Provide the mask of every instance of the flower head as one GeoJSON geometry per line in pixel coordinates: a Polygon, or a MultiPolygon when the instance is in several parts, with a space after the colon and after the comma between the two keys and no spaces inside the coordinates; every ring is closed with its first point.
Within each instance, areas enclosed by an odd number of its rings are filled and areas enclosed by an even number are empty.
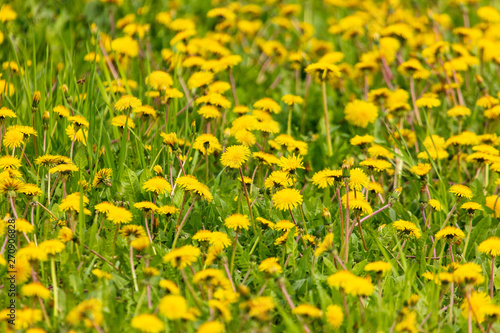
{"type": "Polygon", "coordinates": [[[450,187],[449,192],[454,194],[459,198],[466,197],[464,198],[471,199],[473,195],[471,189],[465,185],[457,184],[450,187]]]}
{"type": "Polygon", "coordinates": [[[224,166],[232,168],[240,168],[242,164],[247,161],[250,154],[250,151],[248,147],[241,145],[235,145],[227,148],[225,152],[221,155],[221,162],[224,166]]]}
{"type": "Polygon", "coordinates": [[[234,214],[225,219],[224,225],[227,227],[237,231],[243,229],[244,229],[248,230],[250,223],[248,217],[248,216],[240,214],[234,214]]]}
{"type": "Polygon", "coordinates": [[[180,248],[175,249],[168,253],[163,257],[164,262],[171,262],[172,266],[181,269],[187,266],[191,266],[198,258],[201,253],[200,249],[191,245],[187,245],[180,248]]]}
{"type": "Polygon", "coordinates": [[[377,118],[378,114],[378,109],[373,103],[367,102],[360,100],[356,100],[347,104],[344,111],[345,115],[345,119],[351,124],[359,127],[366,128],[369,123],[374,123],[377,118]]]}
{"type": "Polygon", "coordinates": [[[403,238],[409,238],[413,237],[417,238],[417,239],[421,237],[421,233],[414,223],[407,221],[402,220],[398,220],[393,223],[393,226],[403,238]]]}
{"type": "Polygon", "coordinates": [[[303,199],[302,196],[298,190],[290,188],[285,188],[275,193],[272,198],[273,203],[276,208],[280,210],[290,210],[295,208],[302,203],[303,199]]]}
{"type": "Polygon", "coordinates": [[[478,251],[482,253],[485,253],[493,257],[500,255],[500,238],[496,237],[491,237],[486,240],[480,243],[478,247],[478,251]]]}

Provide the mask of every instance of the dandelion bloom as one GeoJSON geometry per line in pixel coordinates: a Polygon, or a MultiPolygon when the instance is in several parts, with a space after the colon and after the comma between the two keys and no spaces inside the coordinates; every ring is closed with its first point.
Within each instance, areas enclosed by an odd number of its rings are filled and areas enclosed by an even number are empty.
{"type": "Polygon", "coordinates": [[[453,226],[448,226],[439,231],[435,234],[436,240],[444,239],[449,243],[453,243],[457,242],[461,240],[465,237],[465,234],[459,229],[453,226]]]}
{"type": "Polygon", "coordinates": [[[378,114],[378,108],[373,103],[367,102],[360,100],[356,100],[347,104],[344,111],[345,115],[345,119],[351,124],[358,127],[366,128],[369,123],[374,123],[377,118],[378,114]]]}
{"type": "Polygon", "coordinates": [[[430,199],[428,202],[429,205],[431,206],[433,210],[438,211],[442,211],[442,206],[440,202],[438,200],[434,199],[430,199]]]}
{"type": "Polygon", "coordinates": [[[349,281],[356,277],[356,276],[349,271],[343,270],[344,271],[339,271],[329,276],[327,280],[328,285],[338,288],[345,289],[346,286],[349,281]]]}
{"type": "Polygon", "coordinates": [[[149,192],[153,192],[158,195],[161,194],[170,193],[172,190],[170,183],[165,179],[161,177],[157,176],[152,178],[144,183],[142,188],[149,192]]]}
{"type": "Polygon", "coordinates": [[[210,155],[217,151],[221,151],[222,150],[222,146],[220,145],[219,141],[216,137],[211,134],[203,134],[196,138],[196,139],[193,145],[193,148],[199,150],[202,154],[206,155],[210,155]]]}
{"type": "Polygon", "coordinates": [[[482,253],[485,253],[493,257],[500,255],[500,238],[496,237],[491,237],[486,240],[480,243],[478,247],[478,251],[482,253]]]}
{"type": "Polygon", "coordinates": [[[241,214],[234,214],[225,219],[224,225],[227,227],[237,231],[238,230],[244,229],[248,230],[250,223],[248,218],[249,217],[241,214]]]}
{"type": "Polygon", "coordinates": [[[487,197],[486,198],[486,206],[494,211],[494,215],[497,217],[500,216],[500,200],[497,195],[492,195],[487,197]]]}
{"type": "Polygon", "coordinates": [[[338,66],[327,62],[318,62],[307,66],[305,69],[306,72],[312,75],[318,79],[322,81],[326,81],[332,78],[342,76],[338,66]]]}
{"type": "Polygon", "coordinates": [[[21,147],[24,143],[24,134],[20,131],[13,129],[15,130],[10,130],[6,132],[3,138],[3,145],[8,148],[11,149],[21,147]]]}
{"type": "Polygon", "coordinates": [[[245,305],[249,308],[249,316],[257,318],[260,320],[269,320],[269,312],[275,308],[275,305],[272,297],[268,296],[261,296],[248,300],[245,305]]]}
{"type": "Polygon", "coordinates": [[[374,137],[370,135],[366,135],[362,136],[357,135],[350,139],[350,144],[354,146],[363,146],[368,144],[374,142],[375,138],[374,137]]]}
{"type": "Polygon", "coordinates": [[[221,162],[224,166],[232,168],[240,168],[242,164],[246,162],[250,155],[250,151],[248,147],[241,145],[235,145],[227,148],[225,152],[221,155],[221,162]]]}
{"type": "Polygon", "coordinates": [[[422,177],[428,174],[432,167],[431,166],[429,163],[419,163],[419,164],[412,166],[410,170],[411,170],[411,172],[421,177],[422,177]]]}
{"type": "Polygon", "coordinates": [[[326,314],[327,322],[335,328],[336,328],[340,327],[344,319],[344,315],[340,306],[336,305],[329,305],[327,308],[326,314]]]}
{"type": "Polygon", "coordinates": [[[341,181],[342,174],[342,170],[335,170],[325,169],[315,173],[312,178],[312,183],[320,188],[325,188],[333,185],[337,182],[341,181]]]}
{"type": "Polygon", "coordinates": [[[281,112],[282,110],[279,104],[272,99],[267,97],[259,100],[253,104],[254,108],[264,110],[270,112],[276,113],[277,114],[281,112]]]}
{"type": "Polygon", "coordinates": [[[231,239],[230,239],[226,233],[215,231],[214,233],[213,231],[209,241],[210,244],[216,246],[214,247],[224,248],[230,246],[232,243],[231,239]]]}
{"type": "Polygon", "coordinates": [[[462,303],[460,307],[462,310],[462,316],[467,319],[470,313],[472,320],[480,324],[484,321],[485,317],[485,311],[484,311],[487,307],[491,305],[491,299],[486,292],[479,292],[472,290],[470,297],[470,304],[467,297],[464,297],[464,301],[462,303]]]}
{"type": "Polygon", "coordinates": [[[168,290],[171,294],[180,294],[180,290],[176,283],[172,281],[168,280],[162,280],[159,282],[159,286],[164,289],[168,290]]]}
{"type": "Polygon", "coordinates": [[[110,209],[110,210],[107,214],[107,219],[113,223],[118,225],[120,224],[124,224],[129,223],[132,221],[133,217],[132,213],[125,208],[121,207],[114,207],[110,209]]]}
{"type": "Polygon", "coordinates": [[[321,310],[314,306],[310,304],[300,304],[292,310],[292,314],[300,315],[312,318],[318,318],[322,316],[323,314],[321,310]]]}
{"type": "Polygon", "coordinates": [[[191,266],[198,258],[201,253],[200,249],[191,245],[187,245],[180,248],[175,249],[168,253],[163,257],[163,262],[171,262],[172,266],[181,269],[187,266],[191,266]]]}
{"type": "Polygon", "coordinates": [[[130,241],[130,246],[136,250],[138,251],[142,251],[149,247],[150,245],[149,237],[145,236],[141,236],[143,237],[136,238],[130,241]]]}
{"type": "Polygon", "coordinates": [[[66,243],[72,240],[73,238],[73,233],[70,228],[66,227],[62,227],[59,231],[58,235],[58,239],[62,241],[64,243],[66,243]]]}
{"type": "Polygon", "coordinates": [[[350,199],[349,203],[349,207],[354,211],[359,213],[362,215],[369,215],[373,213],[373,210],[370,205],[363,196],[359,196],[361,197],[350,199]]]}
{"type": "Polygon", "coordinates": [[[355,276],[352,280],[347,281],[344,290],[347,294],[349,294],[353,296],[369,296],[373,293],[374,287],[370,280],[368,279],[355,276]]]}
{"type": "Polygon", "coordinates": [[[111,274],[106,272],[99,269],[94,269],[91,271],[96,277],[107,280],[111,280],[112,279],[112,275],[111,274]]]}
{"type": "Polygon", "coordinates": [[[349,171],[350,180],[349,181],[349,185],[350,189],[354,189],[358,191],[362,190],[363,188],[368,186],[369,182],[369,178],[362,169],[358,168],[354,168],[349,171]]]}
{"type": "Polygon", "coordinates": [[[393,226],[398,232],[401,236],[406,238],[406,237],[410,238],[413,237],[417,238],[417,239],[421,237],[421,233],[414,223],[407,221],[402,220],[398,220],[393,223],[393,226]]]}
{"type": "Polygon", "coordinates": [[[142,102],[137,98],[131,95],[125,95],[120,98],[115,104],[114,109],[118,111],[124,111],[133,109],[141,106],[142,102]]]}
{"type": "Polygon", "coordinates": [[[127,115],[119,115],[117,116],[116,116],[112,119],[111,124],[113,126],[120,127],[118,128],[124,129],[126,125],[129,129],[133,129],[135,128],[135,124],[131,118],[126,116],[127,115]]]}
{"type": "Polygon", "coordinates": [[[156,333],[164,331],[165,327],[164,323],[157,316],[153,314],[141,314],[132,318],[131,326],[145,333],[156,333]]]}
{"type": "Polygon", "coordinates": [[[262,261],[260,265],[259,266],[259,271],[264,272],[265,272],[271,275],[278,274],[282,273],[282,268],[280,264],[278,263],[278,259],[275,257],[271,257],[262,261]]]}
{"type": "Polygon", "coordinates": [[[85,300],[80,303],[74,308],[70,311],[66,317],[66,321],[71,324],[76,325],[84,323],[85,327],[92,328],[96,326],[93,324],[101,325],[103,320],[102,309],[102,302],[94,298],[90,298],[92,299],[85,300]]]}
{"type": "Polygon", "coordinates": [[[296,170],[297,169],[304,169],[304,167],[302,163],[302,157],[293,155],[289,157],[287,157],[281,156],[281,157],[278,163],[277,163],[279,167],[283,170],[288,172],[292,172],[296,170]]]}
{"type": "Polygon", "coordinates": [[[482,267],[475,263],[466,263],[461,265],[455,270],[453,274],[454,282],[458,284],[475,285],[481,285],[484,281],[484,277],[482,274],[482,267]]]}
{"type": "Polygon", "coordinates": [[[285,210],[290,210],[296,207],[301,204],[303,200],[302,196],[298,190],[289,188],[287,188],[279,191],[273,195],[272,199],[273,203],[277,209],[284,211],[285,210]]]}
{"type": "Polygon", "coordinates": [[[33,282],[23,286],[21,289],[21,292],[24,296],[29,297],[39,297],[45,300],[49,299],[51,295],[50,291],[44,286],[39,282],[33,282]]]}
{"type": "Polygon", "coordinates": [[[54,255],[63,251],[66,247],[64,243],[59,240],[55,239],[51,239],[53,240],[46,240],[39,244],[40,249],[45,252],[49,255],[54,255]]]}
{"type": "Polygon", "coordinates": [[[376,272],[376,273],[381,275],[385,273],[390,270],[391,270],[391,264],[383,261],[375,261],[377,262],[368,263],[364,268],[365,271],[371,271],[376,272]]]}
{"type": "Polygon", "coordinates": [[[449,192],[454,194],[459,198],[466,197],[464,198],[471,199],[473,195],[471,189],[465,185],[457,184],[450,187],[449,192]]]}
{"type": "Polygon", "coordinates": [[[302,97],[290,94],[289,94],[282,96],[282,101],[286,104],[292,106],[296,104],[301,104],[303,103],[303,99],[302,97]]]}
{"type": "Polygon", "coordinates": [[[203,324],[198,328],[197,333],[223,333],[225,330],[225,325],[217,321],[208,321],[203,324]]]}
{"type": "Polygon", "coordinates": [[[130,240],[133,240],[137,238],[145,237],[146,233],[142,227],[143,226],[133,225],[124,225],[120,230],[120,234],[121,236],[130,240]]]}
{"type": "Polygon", "coordinates": [[[145,82],[154,90],[165,90],[173,85],[173,81],[171,75],[163,71],[153,71],[151,74],[146,77],[145,82]]]}
{"type": "Polygon", "coordinates": [[[17,169],[22,166],[21,161],[21,160],[15,157],[8,155],[6,155],[0,158],[0,169],[17,169]]]}

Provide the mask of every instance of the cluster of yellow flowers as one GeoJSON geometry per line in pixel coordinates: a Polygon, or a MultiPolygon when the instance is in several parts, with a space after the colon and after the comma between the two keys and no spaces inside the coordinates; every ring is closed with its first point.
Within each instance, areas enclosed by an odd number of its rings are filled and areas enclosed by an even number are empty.
{"type": "Polygon", "coordinates": [[[9,309],[0,310],[0,330],[36,333],[60,331],[222,332],[327,331],[331,329],[410,332],[447,329],[498,331],[500,310],[495,293],[496,258],[500,253],[497,223],[500,216],[500,92],[494,76],[500,69],[500,10],[477,0],[451,0],[449,4],[390,0],[332,0],[291,3],[279,0],[243,1],[214,0],[194,5],[176,0],[139,6],[135,1],[95,0],[75,4],[74,13],[53,11],[58,20],[70,14],[75,34],[47,29],[47,40],[27,46],[16,36],[28,29],[45,31],[44,19],[21,13],[29,5],[20,0],[0,6],[0,43],[14,52],[1,52],[0,95],[0,244],[0,274],[15,276],[16,325],[8,319],[9,309]],[[59,34],[63,43],[50,39],[59,34]],[[454,316],[459,307],[463,317],[454,316]],[[48,52],[37,51],[41,44],[48,52]]]}

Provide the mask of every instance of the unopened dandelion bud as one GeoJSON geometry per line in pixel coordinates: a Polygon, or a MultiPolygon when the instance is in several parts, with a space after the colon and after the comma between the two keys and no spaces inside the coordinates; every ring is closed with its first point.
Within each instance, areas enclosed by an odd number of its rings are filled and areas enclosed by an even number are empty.
{"type": "Polygon", "coordinates": [[[322,217],[326,219],[329,219],[331,216],[331,214],[329,210],[325,207],[323,207],[322,212],[322,217]]]}
{"type": "Polygon", "coordinates": [[[475,74],[475,79],[477,83],[478,84],[480,89],[484,91],[487,91],[487,87],[482,76],[481,76],[477,74],[476,76],[475,74]]]}
{"type": "Polygon", "coordinates": [[[32,110],[36,110],[38,109],[38,105],[41,99],[41,95],[40,91],[35,91],[32,98],[32,110]]]}

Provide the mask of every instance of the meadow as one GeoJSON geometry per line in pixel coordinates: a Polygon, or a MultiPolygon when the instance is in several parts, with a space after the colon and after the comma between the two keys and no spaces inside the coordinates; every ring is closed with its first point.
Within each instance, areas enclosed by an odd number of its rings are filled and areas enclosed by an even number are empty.
{"type": "Polygon", "coordinates": [[[241,0],[140,1],[124,0],[57,1],[13,0],[0,6],[0,277],[0,332],[188,332],[207,333],[240,332],[500,332],[500,274],[496,258],[500,253],[500,80],[500,5],[499,1],[465,0],[414,1],[400,0],[241,0]]]}

